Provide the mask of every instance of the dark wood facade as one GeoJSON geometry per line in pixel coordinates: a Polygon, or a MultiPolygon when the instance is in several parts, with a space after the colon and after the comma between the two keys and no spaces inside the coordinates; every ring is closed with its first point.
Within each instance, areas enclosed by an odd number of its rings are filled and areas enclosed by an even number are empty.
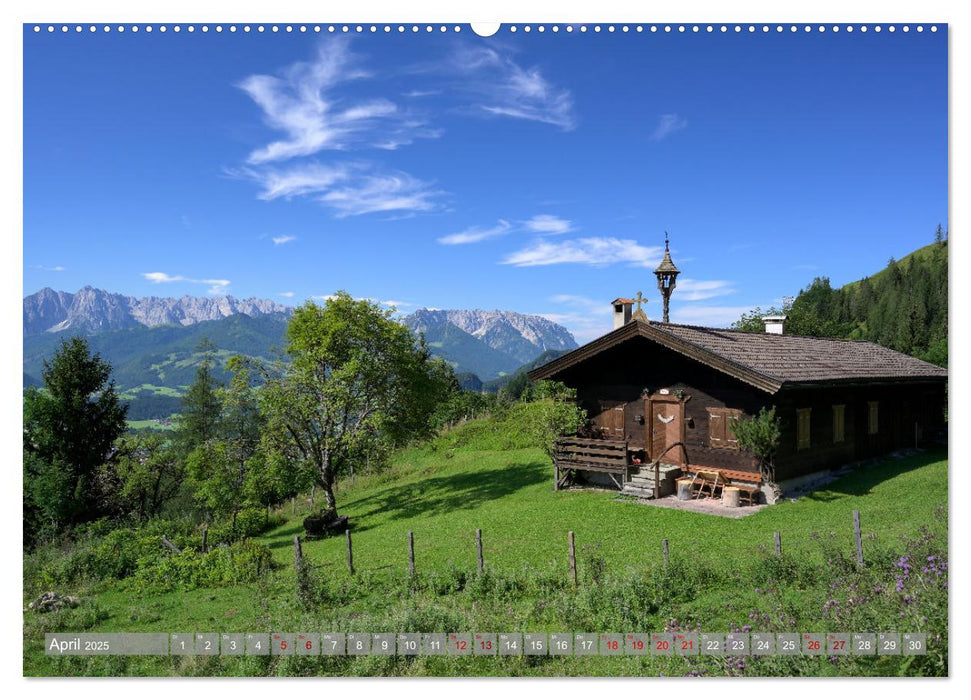
{"type": "Polygon", "coordinates": [[[944,409],[946,405],[946,376],[853,381],[783,383],[776,389],[738,378],[746,375],[725,360],[725,369],[689,356],[639,333],[614,331],[620,341],[603,343],[601,338],[573,354],[530,373],[533,378],[550,378],[576,389],[578,403],[587,411],[593,432],[606,439],[625,440],[642,462],[654,461],[672,442],[683,441],[685,449],[670,450],[661,461],[668,463],[749,472],[759,470],[752,455],[739,448],[728,425],[731,416],[752,416],[762,408],[774,406],[782,424],[782,440],[775,460],[777,481],[781,481],[928,442],[946,434],[944,409]]]}

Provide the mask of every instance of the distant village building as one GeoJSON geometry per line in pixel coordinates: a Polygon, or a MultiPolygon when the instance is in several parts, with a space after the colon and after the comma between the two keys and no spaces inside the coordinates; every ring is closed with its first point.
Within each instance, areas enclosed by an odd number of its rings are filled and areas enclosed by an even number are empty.
{"type": "MultiPolygon", "coordinates": [[[[719,472],[722,483],[738,485],[756,497],[760,471],[753,454],[741,449],[731,427],[733,418],[755,416],[762,407],[775,406],[783,430],[775,460],[775,479],[780,482],[946,437],[945,417],[947,370],[870,342],[787,335],[784,316],[765,317],[765,333],[699,327],[647,320],[638,300],[619,298],[612,301],[615,330],[528,373],[533,380],[551,379],[576,389],[578,402],[591,418],[591,437],[564,439],[558,446],[555,475],[559,486],[576,479],[617,487],[645,498],[670,493],[681,473],[719,472]]],[[[665,315],[678,273],[666,246],[664,260],[656,271],[665,315]]]]}

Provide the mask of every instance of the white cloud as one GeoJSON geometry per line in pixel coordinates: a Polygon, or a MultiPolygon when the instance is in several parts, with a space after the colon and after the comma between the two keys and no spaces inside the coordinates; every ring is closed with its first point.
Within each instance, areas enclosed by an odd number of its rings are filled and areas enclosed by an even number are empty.
{"type": "Polygon", "coordinates": [[[443,193],[432,189],[429,184],[402,172],[383,174],[370,174],[355,178],[343,186],[330,189],[317,198],[318,201],[337,210],[337,216],[342,217],[376,212],[399,211],[430,211],[439,207],[435,200],[443,193]]]}
{"type": "Polygon", "coordinates": [[[438,243],[446,245],[457,245],[473,243],[504,235],[511,230],[511,224],[507,221],[500,219],[495,226],[487,229],[479,227],[471,227],[457,233],[447,235],[437,239],[438,243]]]}
{"type": "Polygon", "coordinates": [[[39,265],[31,265],[30,267],[44,271],[53,272],[59,272],[66,271],[67,267],[60,265],[51,266],[39,265]]]}
{"type": "Polygon", "coordinates": [[[338,92],[344,84],[369,78],[371,74],[360,66],[359,58],[350,52],[348,41],[342,38],[321,43],[313,61],[295,63],[282,71],[280,76],[250,75],[237,84],[262,110],[265,122],[273,129],[284,133],[284,137],[251,152],[247,161],[253,165],[315,154],[323,150],[347,150],[352,148],[373,146],[377,134],[386,144],[389,138],[400,145],[411,142],[415,137],[436,138],[441,132],[425,129],[422,120],[384,97],[350,98],[338,92]]]}
{"type": "Polygon", "coordinates": [[[539,313],[543,317],[567,327],[579,343],[586,343],[612,330],[612,311],[609,303],[610,299],[599,301],[578,295],[566,294],[558,294],[550,297],[550,301],[564,308],[555,312],[545,313],[539,313]]]}
{"type": "MultiPolygon", "coordinates": [[[[740,318],[742,314],[751,311],[752,306],[712,306],[692,305],[671,309],[672,322],[690,325],[697,325],[715,327],[727,327],[740,318]]],[[[678,295],[676,290],[672,300],[678,295]]]]}
{"type": "Polygon", "coordinates": [[[556,235],[568,233],[574,230],[572,222],[553,215],[543,214],[534,216],[523,224],[529,231],[542,234],[552,234],[556,235]]]}
{"type": "Polygon", "coordinates": [[[684,301],[698,301],[719,296],[735,293],[735,289],[731,287],[731,282],[719,280],[697,280],[685,278],[678,280],[672,297],[684,301]]]}
{"type": "Polygon", "coordinates": [[[660,141],[674,133],[687,127],[687,120],[676,114],[665,114],[660,116],[658,123],[653,132],[650,138],[654,141],[660,141]]]}
{"type": "Polygon", "coordinates": [[[524,68],[510,58],[491,48],[466,47],[455,53],[449,65],[464,75],[475,79],[464,87],[478,96],[480,110],[495,115],[540,122],[557,126],[564,130],[572,130],[576,125],[572,96],[569,90],[557,87],[544,77],[538,67],[524,68]]]}
{"type": "Polygon", "coordinates": [[[284,235],[271,238],[275,246],[283,245],[287,243],[291,242],[297,239],[296,236],[290,235],[284,235]]]}
{"type": "Polygon", "coordinates": [[[502,262],[517,266],[537,266],[570,263],[603,266],[621,263],[633,266],[652,267],[658,263],[663,251],[658,247],[645,247],[630,239],[620,239],[612,237],[594,237],[552,242],[545,240],[536,241],[526,248],[508,255],[502,262]]]}
{"type": "Polygon", "coordinates": [[[228,286],[232,283],[228,280],[222,279],[198,279],[188,278],[181,275],[172,275],[162,272],[149,272],[147,273],[142,273],[143,278],[155,284],[182,282],[193,284],[200,284],[209,285],[208,294],[217,295],[222,295],[226,293],[228,286]]]}
{"type": "Polygon", "coordinates": [[[279,296],[286,298],[291,298],[295,296],[295,293],[291,291],[286,291],[288,292],[283,292],[279,293],[279,296]]]}
{"type": "Polygon", "coordinates": [[[341,217],[378,212],[401,211],[409,212],[434,210],[439,207],[438,200],[443,193],[425,182],[401,171],[384,172],[367,163],[349,163],[337,165],[328,165],[312,162],[281,168],[245,168],[225,171],[228,175],[253,181],[262,186],[257,198],[268,201],[280,198],[289,199],[306,196],[332,209],[341,217]]]}

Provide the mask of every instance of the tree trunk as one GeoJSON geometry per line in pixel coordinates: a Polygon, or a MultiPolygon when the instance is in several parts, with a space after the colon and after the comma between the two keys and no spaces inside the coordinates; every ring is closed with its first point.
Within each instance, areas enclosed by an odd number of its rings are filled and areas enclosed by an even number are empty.
{"type": "Polygon", "coordinates": [[[333,488],[331,483],[322,483],[321,487],[323,491],[327,510],[328,509],[333,509],[336,515],[336,500],[334,494],[333,488]]]}
{"type": "Polygon", "coordinates": [[[332,467],[329,457],[329,451],[326,450],[320,455],[321,459],[318,476],[318,485],[322,488],[324,495],[327,509],[333,509],[336,516],[336,501],[333,488],[333,476],[332,467]]]}

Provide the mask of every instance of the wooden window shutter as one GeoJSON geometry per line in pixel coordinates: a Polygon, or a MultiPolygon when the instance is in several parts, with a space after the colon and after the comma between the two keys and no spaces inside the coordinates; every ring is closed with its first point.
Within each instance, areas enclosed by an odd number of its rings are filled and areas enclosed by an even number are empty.
{"type": "Polygon", "coordinates": [[[711,447],[738,449],[738,440],[731,426],[731,421],[742,413],[736,409],[720,408],[707,408],[709,416],[709,443],[711,447]]]}
{"type": "Polygon", "coordinates": [[[874,435],[879,433],[879,401],[871,401],[867,403],[869,408],[868,421],[868,434],[874,435]]]}
{"type": "Polygon", "coordinates": [[[725,436],[726,446],[735,449],[739,449],[739,445],[737,437],[732,427],[732,422],[741,416],[741,411],[736,409],[725,409],[725,436]]]}
{"type": "Polygon", "coordinates": [[[797,409],[797,450],[809,449],[811,442],[811,434],[810,430],[811,424],[811,408],[804,408],[802,409],[797,409]]]}
{"type": "Polygon", "coordinates": [[[726,446],[727,423],[726,417],[721,409],[713,408],[708,408],[709,418],[709,442],[711,447],[722,447],[726,446]]]}
{"type": "Polygon", "coordinates": [[[845,441],[845,405],[833,405],[833,443],[841,443],[845,441]]]}

